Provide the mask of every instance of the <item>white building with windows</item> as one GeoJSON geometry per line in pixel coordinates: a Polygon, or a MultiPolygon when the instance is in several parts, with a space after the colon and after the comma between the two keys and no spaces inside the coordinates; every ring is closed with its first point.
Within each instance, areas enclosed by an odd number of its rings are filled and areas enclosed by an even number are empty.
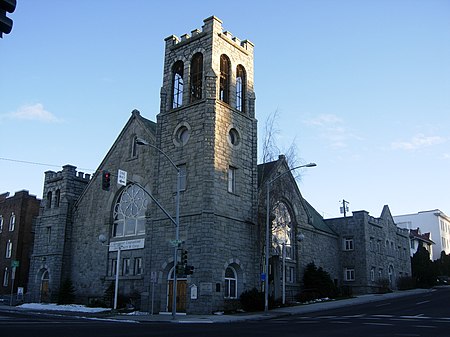
{"type": "Polygon", "coordinates": [[[432,259],[433,261],[433,254],[432,247],[435,243],[431,240],[431,234],[430,232],[424,233],[421,232],[420,228],[416,228],[418,229],[410,229],[410,253],[411,257],[416,253],[419,248],[420,247],[424,247],[429,253],[431,261],[432,259]]]}
{"type": "Polygon", "coordinates": [[[439,259],[442,251],[446,254],[450,254],[450,217],[438,209],[435,210],[423,211],[417,213],[394,216],[394,221],[399,227],[408,229],[410,230],[420,228],[420,231],[425,233],[429,232],[434,243],[431,247],[432,251],[431,256],[433,260],[439,259]]]}

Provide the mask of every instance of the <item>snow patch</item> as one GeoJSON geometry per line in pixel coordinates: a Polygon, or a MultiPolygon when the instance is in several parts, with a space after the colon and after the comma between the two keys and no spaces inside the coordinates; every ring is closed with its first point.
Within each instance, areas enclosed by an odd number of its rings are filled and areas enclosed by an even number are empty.
{"type": "Polygon", "coordinates": [[[81,305],[77,305],[73,304],[69,305],[60,305],[49,303],[27,303],[17,306],[20,308],[33,310],[52,311],[66,311],[77,312],[96,313],[101,312],[110,311],[110,309],[104,308],[92,308],[81,305]]]}

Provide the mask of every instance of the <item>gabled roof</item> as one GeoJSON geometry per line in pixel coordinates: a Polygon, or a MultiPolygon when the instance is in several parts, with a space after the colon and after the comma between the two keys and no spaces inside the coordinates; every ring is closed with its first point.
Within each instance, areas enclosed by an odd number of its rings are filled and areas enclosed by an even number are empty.
{"type": "Polygon", "coordinates": [[[430,232],[424,233],[423,234],[421,233],[419,228],[415,229],[410,229],[410,237],[411,239],[415,239],[419,241],[425,242],[429,244],[436,244],[431,240],[430,236],[431,236],[430,232]]]}
{"type": "Polygon", "coordinates": [[[135,114],[136,116],[148,130],[151,133],[156,134],[156,123],[141,116],[139,111],[137,110],[133,110],[132,112],[133,116],[135,114]]]}
{"type": "Polygon", "coordinates": [[[271,162],[260,164],[257,166],[258,176],[258,188],[260,188],[261,184],[269,177],[273,169],[277,166],[278,162],[278,160],[276,160],[271,162]]]}
{"type": "Polygon", "coordinates": [[[318,230],[331,234],[336,235],[338,234],[330,228],[325,222],[323,218],[314,208],[310,203],[305,200],[307,199],[302,198],[303,205],[305,206],[310,217],[310,224],[318,230]]]}
{"type": "Polygon", "coordinates": [[[153,140],[156,136],[156,123],[145,118],[141,116],[138,110],[134,109],[131,113],[131,116],[119,134],[116,138],[114,142],[94,173],[90,181],[81,194],[78,198],[77,203],[81,200],[91,185],[100,173],[105,163],[108,158],[115,150],[119,142],[123,139],[124,135],[133,122],[136,121],[140,124],[147,133],[147,136],[150,137],[149,140],[153,140]]]}
{"type": "MultiPolygon", "coordinates": [[[[337,235],[325,222],[323,218],[303,197],[299,189],[291,172],[287,173],[287,174],[292,182],[293,188],[298,195],[300,202],[305,210],[308,218],[308,223],[316,229],[333,235],[337,235]]],[[[286,170],[290,170],[285,159],[284,155],[280,155],[278,160],[258,165],[258,189],[260,189],[267,179],[273,178],[276,173],[276,168],[283,164],[286,165],[286,170]]]]}

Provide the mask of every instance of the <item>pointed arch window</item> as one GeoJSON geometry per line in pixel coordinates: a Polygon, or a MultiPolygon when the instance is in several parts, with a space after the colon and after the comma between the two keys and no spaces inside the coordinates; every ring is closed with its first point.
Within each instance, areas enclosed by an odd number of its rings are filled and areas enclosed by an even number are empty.
{"type": "Polygon", "coordinates": [[[220,58],[220,78],[219,99],[225,103],[229,103],[229,97],[230,75],[230,63],[229,59],[226,55],[222,54],[220,58]]]}
{"type": "Polygon", "coordinates": [[[191,62],[190,79],[190,102],[194,102],[202,99],[203,69],[203,55],[200,53],[196,53],[192,58],[191,62]]]}
{"type": "Polygon", "coordinates": [[[4,271],[3,280],[3,286],[6,287],[8,286],[9,282],[9,271],[8,267],[5,267],[4,271]]]}
{"type": "Polygon", "coordinates": [[[246,73],[244,68],[242,65],[238,65],[236,71],[236,109],[242,112],[246,111],[245,110],[245,104],[246,82],[246,73]]]}
{"type": "Polygon", "coordinates": [[[3,217],[4,216],[0,215],[0,233],[2,233],[3,229],[3,217]]]}
{"type": "Polygon", "coordinates": [[[177,108],[181,106],[183,102],[183,93],[184,83],[183,79],[184,67],[184,63],[181,61],[176,61],[172,68],[172,108],[177,108]]]}
{"type": "Polygon", "coordinates": [[[136,158],[137,156],[137,149],[138,145],[137,142],[138,138],[137,136],[133,136],[131,139],[131,158],[136,158]]]}
{"type": "Polygon", "coordinates": [[[146,220],[145,215],[149,201],[146,192],[139,186],[132,184],[126,187],[122,192],[114,208],[114,220],[112,234],[113,237],[118,237],[140,235],[145,234],[145,228],[146,220]]]}
{"type": "Polygon", "coordinates": [[[5,257],[7,258],[11,258],[12,254],[13,244],[11,241],[12,240],[8,240],[6,247],[6,252],[5,257]]]}
{"type": "Polygon", "coordinates": [[[55,207],[59,207],[60,203],[60,190],[58,190],[60,189],[56,190],[55,195],[55,207]]]}
{"type": "Polygon", "coordinates": [[[11,215],[9,225],[9,231],[14,231],[15,227],[16,217],[14,212],[12,212],[11,215]]]}
{"type": "Polygon", "coordinates": [[[284,202],[278,202],[273,212],[275,217],[272,223],[272,246],[276,252],[280,255],[285,254],[286,259],[291,259],[294,257],[293,250],[293,232],[292,219],[289,210],[287,206],[284,202]]]}
{"type": "Polygon", "coordinates": [[[51,208],[52,204],[52,193],[50,190],[47,194],[47,198],[46,202],[47,204],[46,203],[47,208],[51,208]]]}

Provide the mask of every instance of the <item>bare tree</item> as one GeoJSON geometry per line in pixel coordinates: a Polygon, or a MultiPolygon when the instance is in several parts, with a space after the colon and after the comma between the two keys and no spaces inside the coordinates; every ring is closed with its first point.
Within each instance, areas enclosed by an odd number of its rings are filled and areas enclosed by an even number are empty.
{"type": "MultiPolygon", "coordinates": [[[[262,163],[266,163],[277,160],[280,154],[284,154],[289,167],[291,168],[299,165],[300,161],[298,157],[298,148],[296,145],[296,138],[294,138],[292,142],[288,148],[281,148],[277,143],[277,137],[281,132],[277,123],[280,118],[280,114],[278,110],[276,110],[267,116],[264,126],[262,150],[262,163]]],[[[292,171],[295,179],[299,178],[299,172],[292,171]]]]}

